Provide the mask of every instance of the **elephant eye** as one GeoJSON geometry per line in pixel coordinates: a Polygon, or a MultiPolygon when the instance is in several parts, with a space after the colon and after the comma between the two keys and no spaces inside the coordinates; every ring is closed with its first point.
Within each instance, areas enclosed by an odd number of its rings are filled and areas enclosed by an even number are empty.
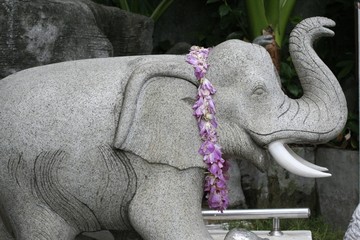
{"type": "Polygon", "coordinates": [[[252,96],[253,95],[259,96],[264,94],[265,92],[266,94],[266,91],[264,87],[262,86],[257,86],[257,88],[256,86],[252,92],[252,96]]]}

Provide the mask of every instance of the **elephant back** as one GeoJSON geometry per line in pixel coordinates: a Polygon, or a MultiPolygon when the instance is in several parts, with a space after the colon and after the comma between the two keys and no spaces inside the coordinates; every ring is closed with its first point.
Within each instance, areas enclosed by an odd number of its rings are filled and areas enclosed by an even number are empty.
{"type": "MultiPolygon", "coordinates": [[[[14,149],[25,156],[34,159],[40,152],[60,150],[80,156],[83,152],[98,146],[108,146],[132,152],[144,158],[154,162],[167,163],[166,154],[171,151],[163,147],[161,142],[155,145],[160,147],[159,151],[164,152],[160,157],[146,154],[143,147],[147,144],[137,139],[150,139],[143,135],[133,135],[134,131],[138,131],[139,124],[132,124],[138,120],[136,113],[141,113],[145,90],[150,82],[165,78],[172,82],[172,87],[166,90],[160,85],[154,94],[159,94],[163,91],[170,92],[187,82],[192,90],[189,94],[195,97],[196,84],[192,78],[191,69],[184,69],[184,56],[159,55],[80,60],[54,64],[28,69],[9,76],[0,81],[0,151],[3,153],[14,149]]],[[[192,117],[190,104],[186,104],[187,121],[192,121],[192,132],[196,132],[196,124],[192,117]]],[[[167,137],[155,134],[151,138],[165,139],[167,137]]],[[[150,108],[156,112],[162,112],[161,102],[157,109],[150,108]]],[[[183,109],[174,109],[180,114],[184,114],[183,109]]],[[[149,126],[153,120],[157,122],[155,118],[149,117],[149,126]]],[[[196,155],[198,145],[193,150],[196,155]]],[[[195,134],[194,141],[199,137],[195,134]]],[[[147,98],[150,103],[153,98],[147,98]]],[[[199,161],[200,166],[203,161],[199,161]]]]}
{"type": "Polygon", "coordinates": [[[94,60],[83,60],[54,64],[28,69],[9,76],[0,81],[0,103],[1,113],[0,117],[1,141],[1,147],[16,147],[20,152],[32,153],[61,148],[65,150],[75,149],[80,150],[85,146],[100,140],[110,143],[111,135],[116,125],[116,118],[121,108],[123,91],[126,77],[126,65],[123,59],[96,59],[94,60]]]}

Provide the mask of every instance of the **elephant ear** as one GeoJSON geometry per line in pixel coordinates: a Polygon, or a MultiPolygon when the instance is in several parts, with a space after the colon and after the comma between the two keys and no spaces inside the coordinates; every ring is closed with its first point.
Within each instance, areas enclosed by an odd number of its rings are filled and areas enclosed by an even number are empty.
{"type": "Polygon", "coordinates": [[[155,163],[166,164],[181,169],[186,169],[192,167],[205,167],[200,155],[198,153],[198,149],[201,145],[196,120],[192,114],[192,106],[195,100],[197,88],[197,83],[195,78],[192,73],[192,69],[185,63],[183,58],[179,61],[168,62],[162,61],[150,62],[143,64],[132,73],[126,87],[118,128],[115,137],[114,146],[119,149],[133,153],[137,155],[151,163],[155,163]]]}

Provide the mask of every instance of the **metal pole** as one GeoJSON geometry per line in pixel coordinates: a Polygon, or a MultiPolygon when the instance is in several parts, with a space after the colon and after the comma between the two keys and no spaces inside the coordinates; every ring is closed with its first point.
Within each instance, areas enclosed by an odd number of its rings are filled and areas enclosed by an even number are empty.
{"type": "Polygon", "coordinates": [[[224,210],[223,213],[219,212],[215,210],[206,210],[202,211],[202,213],[204,220],[238,220],[261,219],[268,219],[277,218],[281,219],[296,218],[308,218],[310,215],[310,209],[306,208],[300,208],[298,209],[256,209],[248,210],[250,209],[234,210],[224,210]]]}
{"type": "Polygon", "coordinates": [[[256,209],[250,210],[244,209],[246,210],[226,210],[222,213],[217,211],[212,210],[208,210],[202,211],[203,218],[205,221],[212,220],[239,220],[260,219],[273,219],[273,229],[269,233],[270,236],[282,236],[283,234],[281,231],[280,223],[280,219],[299,218],[308,218],[310,215],[310,209],[306,208],[301,208],[297,209],[256,209]]]}
{"type": "Polygon", "coordinates": [[[278,218],[273,218],[273,228],[271,232],[268,234],[271,236],[281,236],[284,234],[281,232],[280,223],[280,219],[278,218]]]}

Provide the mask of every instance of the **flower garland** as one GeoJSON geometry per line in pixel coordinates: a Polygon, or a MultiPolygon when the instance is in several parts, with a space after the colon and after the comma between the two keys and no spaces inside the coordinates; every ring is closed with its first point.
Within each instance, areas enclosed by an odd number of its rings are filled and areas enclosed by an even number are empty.
{"type": "Polygon", "coordinates": [[[218,138],[216,130],[218,124],[215,117],[215,105],[212,97],[216,92],[216,90],[211,83],[205,76],[206,73],[209,67],[207,60],[209,52],[209,49],[196,46],[190,48],[190,53],[186,55],[186,62],[193,66],[196,79],[199,80],[199,86],[196,101],[193,107],[194,112],[193,114],[197,120],[199,130],[199,134],[203,142],[198,152],[203,158],[208,167],[208,171],[205,177],[205,182],[204,189],[209,207],[221,211],[227,208],[229,203],[227,185],[227,176],[228,164],[222,157],[221,147],[217,143],[217,138],[218,138]]]}

